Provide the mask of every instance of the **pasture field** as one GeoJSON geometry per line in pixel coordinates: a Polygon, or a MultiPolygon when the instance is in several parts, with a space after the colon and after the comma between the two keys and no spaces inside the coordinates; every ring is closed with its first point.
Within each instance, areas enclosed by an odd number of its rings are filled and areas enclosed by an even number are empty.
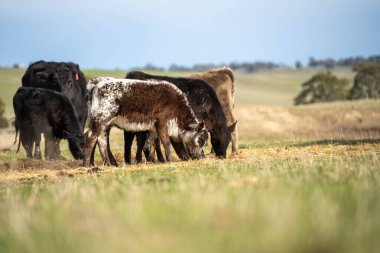
{"type": "MultiPolygon", "coordinates": [[[[291,106],[293,97],[297,94],[301,83],[310,77],[314,70],[305,69],[301,71],[287,70],[236,75],[236,112],[238,117],[240,134],[239,153],[224,160],[217,159],[210,154],[204,160],[158,164],[122,165],[116,168],[102,166],[98,154],[96,167],[84,168],[81,163],[70,158],[66,143],[62,140],[61,147],[66,160],[52,161],[26,159],[24,149],[15,154],[14,131],[10,129],[0,131],[0,252],[219,252],[378,252],[380,245],[380,127],[380,101],[339,102],[297,107],[291,106]]],[[[23,71],[15,70],[0,70],[0,95],[10,109],[12,97],[23,71]]],[[[120,164],[123,156],[122,131],[111,130],[111,147],[120,164]]],[[[103,75],[124,76],[125,72],[85,71],[88,76],[103,75]]],[[[354,74],[348,69],[336,69],[339,75],[351,78],[354,74]]],[[[12,118],[12,111],[7,110],[7,116],[12,118]]],[[[206,146],[206,153],[210,152],[210,146],[206,146]]],[[[177,76],[184,73],[169,73],[177,76]]]]}
{"type": "MultiPolygon", "coordinates": [[[[235,102],[237,106],[242,105],[291,106],[293,103],[293,99],[301,89],[301,84],[315,74],[320,69],[304,69],[300,70],[284,69],[268,71],[251,74],[239,73],[235,73],[236,82],[235,83],[235,102]]],[[[21,86],[21,78],[25,71],[24,69],[0,69],[0,98],[5,102],[7,106],[5,114],[8,118],[13,117],[12,98],[18,87],[21,86]]],[[[96,76],[110,76],[118,78],[124,78],[127,71],[119,71],[93,70],[83,70],[87,78],[92,78],[96,76]]],[[[350,68],[336,68],[332,72],[340,77],[344,77],[352,80],[354,74],[350,68]]],[[[151,74],[156,74],[176,76],[186,76],[189,72],[170,72],[146,71],[151,74]]]]}

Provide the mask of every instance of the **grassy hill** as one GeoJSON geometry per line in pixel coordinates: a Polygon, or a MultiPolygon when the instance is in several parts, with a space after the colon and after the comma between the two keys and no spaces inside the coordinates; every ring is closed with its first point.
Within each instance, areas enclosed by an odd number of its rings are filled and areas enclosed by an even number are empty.
{"type": "MultiPolygon", "coordinates": [[[[235,99],[236,105],[281,105],[289,106],[293,104],[293,99],[298,93],[302,83],[308,79],[319,70],[315,69],[305,69],[299,70],[285,69],[283,70],[278,70],[261,72],[250,74],[235,72],[236,80],[235,99]]],[[[0,69],[0,97],[7,105],[5,114],[7,118],[13,117],[12,99],[15,92],[21,84],[21,78],[25,70],[21,69],[0,69]]],[[[124,77],[127,71],[84,70],[85,75],[89,78],[97,76],[111,76],[120,78],[124,77]]],[[[348,68],[338,68],[332,71],[339,76],[352,79],[354,73],[348,68]]],[[[187,76],[187,72],[156,72],[149,72],[174,76],[187,76]]]]}

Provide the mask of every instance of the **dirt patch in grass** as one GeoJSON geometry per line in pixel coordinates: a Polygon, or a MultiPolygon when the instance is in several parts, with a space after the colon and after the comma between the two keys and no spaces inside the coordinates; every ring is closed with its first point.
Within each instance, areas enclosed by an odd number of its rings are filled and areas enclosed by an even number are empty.
{"type": "Polygon", "coordinates": [[[4,162],[0,162],[0,181],[9,181],[14,180],[27,181],[37,179],[41,179],[51,181],[57,180],[61,178],[70,178],[81,175],[97,174],[101,173],[105,171],[111,171],[115,168],[108,167],[110,168],[101,169],[98,167],[89,168],[85,167],[82,167],[82,161],[74,160],[37,160],[26,158],[20,158],[4,162]]]}

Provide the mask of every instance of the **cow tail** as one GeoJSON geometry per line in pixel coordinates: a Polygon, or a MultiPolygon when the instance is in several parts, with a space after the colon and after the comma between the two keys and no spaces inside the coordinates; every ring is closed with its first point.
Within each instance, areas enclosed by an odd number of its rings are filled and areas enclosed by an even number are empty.
{"type": "MultiPolygon", "coordinates": [[[[16,134],[14,144],[16,144],[19,130],[16,124],[16,134]]],[[[19,138],[18,146],[16,152],[17,153],[18,153],[20,148],[21,138],[19,138]]]]}
{"type": "Polygon", "coordinates": [[[18,146],[16,152],[17,153],[18,153],[20,148],[21,140],[19,138],[18,146]]]}

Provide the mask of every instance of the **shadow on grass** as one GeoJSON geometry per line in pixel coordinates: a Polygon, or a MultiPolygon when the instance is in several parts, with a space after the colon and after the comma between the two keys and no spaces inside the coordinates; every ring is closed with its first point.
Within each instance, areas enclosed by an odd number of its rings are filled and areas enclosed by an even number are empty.
{"type": "Polygon", "coordinates": [[[380,139],[358,139],[354,140],[340,139],[326,139],[324,140],[320,140],[312,141],[301,143],[291,145],[289,146],[298,147],[302,147],[318,145],[352,145],[371,144],[376,144],[380,143],[380,139]]]}

